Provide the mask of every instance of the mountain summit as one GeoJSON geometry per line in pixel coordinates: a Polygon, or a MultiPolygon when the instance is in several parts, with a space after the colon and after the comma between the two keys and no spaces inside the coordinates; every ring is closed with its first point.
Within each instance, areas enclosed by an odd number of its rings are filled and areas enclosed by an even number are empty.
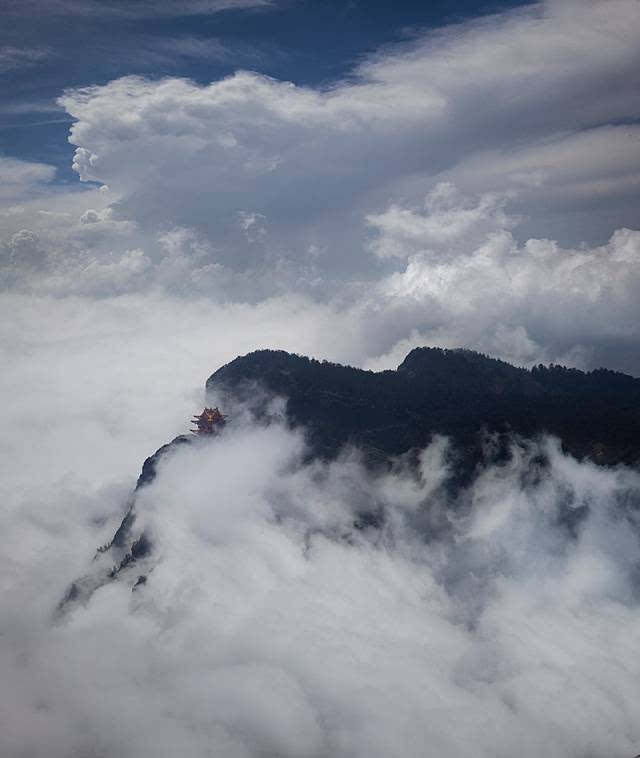
{"type": "MultiPolygon", "coordinates": [[[[216,371],[206,382],[208,399],[229,413],[229,428],[248,414],[259,424],[269,424],[274,418],[305,430],[307,441],[306,460],[335,458],[350,445],[362,451],[364,465],[384,468],[401,455],[410,467],[436,435],[446,436],[451,441],[447,498],[453,502],[485,466],[508,461],[514,441],[550,434],[558,437],[565,451],[578,458],[588,458],[601,465],[640,463],[640,379],[602,369],[588,373],[553,365],[525,370],[471,351],[421,348],[413,350],[395,371],[373,372],[316,360],[281,351],[260,350],[238,358],[216,371]]],[[[185,446],[225,444],[225,417],[213,406],[195,418],[198,434],[178,436],[146,460],[122,521],[111,540],[99,549],[90,572],[71,584],[58,609],[62,614],[68,606],[87,601],[98,588],[115,579],[127,577],[135,589],[145,584],[154,564],[154,538],[140,517],[139,493],[153,482],[163,461],[185,446]],[[220,421],[214,433],[207,433],[206,417],[220,421]]],[[[379,525],[381,516],[373,510],[359,512],[353,528],[379,525]]],[[[586,514],[586,508],[564,508],[559,517],[570,528],[586,514]]],[[[546,462],[539,457],[534,460],[537,475],[543,472],[546,462]]]]}
{"type": "Polygon", "coordinates": [[[216,371],[206,382],[207,392],[228,409],[239,404],[247,404],[258,419],[268,415],[268,401],[274,394],[286,399],[286,420],[293,426],[305,427],[312,454],[331,459],[348,443],[363,449],[371,460],[387,459],[427,445],[435,434],[445,435],[464,452],[469,462],[479,457],[487,433],[506,439],[513,435],[529,438],[546,433],[559,437],[565,450],[580,459],[588,457],[600,464],[637,463],[640,459],[640,379],[601,368],[588,373],[555,365],[523,369],[469,350],[426,348],[413,349],[395,371],[372,372],[291,354],[282,351],[260,350],[238,358],[216,371]]]}

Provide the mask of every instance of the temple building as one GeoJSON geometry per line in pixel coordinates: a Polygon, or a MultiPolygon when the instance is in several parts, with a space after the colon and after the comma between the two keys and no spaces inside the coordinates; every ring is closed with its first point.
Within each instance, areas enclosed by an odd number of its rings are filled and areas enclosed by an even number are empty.
{"type": "Polygon", "coordinates": [[[196,416],[192,419],[192,423],[196,425],[197,429],[191,429],[192,433],[202,435],[214,435],[219,433],[226,424],[226,417],[222,414],[218,408],[211,408],[205,407],[202,413],[196,416]]]}

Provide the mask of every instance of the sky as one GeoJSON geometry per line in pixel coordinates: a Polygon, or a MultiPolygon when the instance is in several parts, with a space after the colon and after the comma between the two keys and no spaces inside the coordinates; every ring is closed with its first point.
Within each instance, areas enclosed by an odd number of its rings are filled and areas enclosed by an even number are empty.
{"type": "MultiPolygon", "coordinates": [[[[411,345],[430,344],[477,349],[522,365],[555,362],[587,369],[604,366],[637,374],[638,181],[639,171],[637,4],[634,0],[580,3],[566,0],[512,7],[423,4],[330,5],[299,2],[236,7],[218,3],[101,3],[79,1],[40,4],[36,20],[30,3],[5,3],[3,62],[6,91],[0,222],[1,281],[7,291],[53,298],[76,296],[96,299],[162,291],[170,297],[253,304],[300,298],[312,308],[321,307],[338,332],[333,349],[321,353],[310,343],[305,351],[367,367],[393,367],[411,345]]],[[[292,329],[287,347],[299,349],[302,336],[292,329]]]]}
{"type": "Polygon", "coordinates": [[[156,79],[165,76],[187,77],[203,84],[245,68],[302,85],[328,85],[349,73],[361,58],[383,46],[411,39],[425,29],[523,3],[511,2],[480,3],[476,2],[359,2],[351,0],[312,0],[201,2],[101,2],[97,0],[72,2],[17,2],[2,0],[4,24],[0,34],[0,73],[7,85],[0,114],[1,151],[55,164],[62,180],[72,181],[76,178],[70,170],[72,150],[65,142],[70,118],[55,102],[63,89],[106,83],[120,76],[136,74],[156,79]]]}
{"type": "Polygon", "coordinates": [[[640,753],[636,663],[640,629],[637,599],[637,471],[598,469],[563,455],[553,440],[515,441],[513,461],[478,472],[461,505],[447,502],[441,486],[451,474],[445,439],[423,451],[420,481],[401,467],[382,479],[364,470],[354,450],[332,465],[305,468],[303,439],[280,425],[264,431],[239,417],[224,443],[170,457],[137,508],[159,544],[145,589],[132,592],[133,576],[106,586],[62,621],[54,611],[70,582],[90,571],[95,552],[117,529],[144,458],[181,432],[204,403],[204,382],[220,365],[258,348],[283,349],[374,370],[395,368],[415,346],[466,347],[524,366],[551,362],[587,370],[602,366],[640,376],[640,45],[640,4],[635,0],[550,0],[522,3],[271,0],[0,0],[0,389],[1,509],[6,536],[0,549],[0,655],[3,660],[1,753],[10,757],[343,756],[442,756],[630,756],[640,753]],[[349,534],[354,509],[374,498],[389,515],[384,532],[349,534]],[[578,537],[556,530],[557,509],[566,502],[593,510],[578,537]],[[424,547],[423,509],[453,523],[451,538],[424,547]],[[526,478],[542,450],[552,463],[546,479],[526,478]]]}

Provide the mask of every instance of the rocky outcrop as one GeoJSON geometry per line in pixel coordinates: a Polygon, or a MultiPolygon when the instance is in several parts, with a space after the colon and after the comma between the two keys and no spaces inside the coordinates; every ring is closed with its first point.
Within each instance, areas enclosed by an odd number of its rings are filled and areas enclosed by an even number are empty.
{"type": "Polygon", "coordinates": [[[146,573],[139,573],[150,569],[149,560],[153,547],[152,538],[144,529],[136,529],[137,513],[136,505],[139,491],[149,485],[155,478],[160,461],[182,446],[193,442],[195,438],[187,435],[180,435],[169,443],[162,446],[151,456],[145,460],[124,516],[111,541],[98,548],[89,572],[84,576],[72,582],[58,606],[57,615],[62,615],[76,604],[87,602],[95,591],[108,582],[118,578],[127,578],[131,583],[134,590],[147,582],[146,573]]]}

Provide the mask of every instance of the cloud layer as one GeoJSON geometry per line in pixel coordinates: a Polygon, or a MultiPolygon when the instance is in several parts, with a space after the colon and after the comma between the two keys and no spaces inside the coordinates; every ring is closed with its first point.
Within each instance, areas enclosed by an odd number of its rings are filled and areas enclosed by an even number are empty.
{"type": "MultiPolygon", "coordinates": [[[[447,443],[438,439],[422,455],[418,480],[406,470],[372,478],[353,454],[331,465],[300,466],[302,439],[280,428],[258,429],[235,423],[220,440],[175,451],[137,501],[139,520],[155,540],[155,556],[97,591],[91,600],[52,625],[55,604],[71,578],[86,570],[95,547],[112,534],[127,495],[124,482],[106,484],[105,468],[98,467],[101,486],[69,477],[48,488],[49,472],[38,476],[47,498],[31,485],[11,488],[3,562],[4,686],[9,687],[7,726],[0,737],[3,754],[130,756],[172,755],[279,756],[422,756],[426,753],[453,756],[561,756],[632,755],[639,742],[636,649],[640,638],[637,587],[639,477],[634,471],[605,471],[563,456],[552,441],[515,445],[511,462],[485,470],[457,502],[448,502],[441,486],[448,473],[447,443]],[[359,530],[352,526],[360,510],[373,507],[385,513],[384,527],[359,530]],[[560,522],[561,509],[591,509],[574,533],[560,522]],[[435,540],[428,525],[437,516],[450,524],[449,534],[435,540]],[[546,476],[534,476],[541,453],[551,461],[546,476]],[[148,581],[131,592],[138,573],[148,573],[148,581]]],[[[105,428],[104,412],[115,414],[102,400],[96,407],[98,429],[105,428]]],[[[144,386],[150,412],[162,393],[144,386]]],[[[92,371],[88,375],[113,383],[112,371],[92,371]]],[[[73,420],[61,419],[62,433],[68,438],[73,420]]]]}

